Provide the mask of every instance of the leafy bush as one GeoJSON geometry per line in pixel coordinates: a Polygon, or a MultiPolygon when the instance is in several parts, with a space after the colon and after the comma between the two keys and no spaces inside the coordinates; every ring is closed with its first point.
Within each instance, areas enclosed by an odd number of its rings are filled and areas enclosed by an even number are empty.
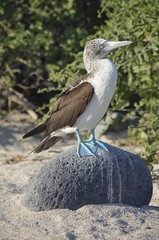
{"type": "MultiPolygon", "coordinates": [[[[64,68],[69,63],[73,61],[72,53],[76,53],[81,49],[80,44],[80,40],[87,36],[88,34],[93,32],[93,25],[99,25],[100,21],[97,17],[97,11],[101,1],[92,2],[88,0],[85,1],[75,0],[54,1],[50,0],[46,1],[42,0],[2,0],[0,3],[0,33],[1,37],[0,56],[1,66],[0,70],[1,82],[1,87],[8,90],[10,92],[13,88],[23,93],[37,104],[41,104],[45,101],[48,102],[48,94],[45,94],[45,98],[41,99],[39,98],[44,94],[37,96],[36,92],[38,88],[48,87],[53,85],[56,93],[64,86],[67,80],[68,79],[60,78],[59,70],[64,68]],[[53,84],[47,81],[49,79],[53,80],[53,84]],[[80,14],[76,14],[79,10],[80,14]]],[[[53,90],[52,95],[55,95],[53,90]]]]}
{"type": "Polygon", "coordinates": [[[112,1],[108,1],[102,5],[102,12],[106,14],[106,16],[109,20],[105,22],[105,26],[102,26],[97,35],[104,35],[110,39],[131,39],[133,42],[131,50],[127,49],[123,54],[123,49],[119,51],[113,56],[113,60],[118,63],[118,70],[119,74],[117,91],[112,103],[112,107],[121,109],[126,107],[130,109],[129,115],[135,115],[140,116],[138,128],[130,128],[129,134],[145,147],[144,157],[146,158],[148,162],[155,161],[159,152],[159,17],[159,6],[157,0],[149,1],[119,1],[116,0],[112,1]]]}
{"type": "Polygon", "coordinates": [[[25,96],[34,98],[36,104],[42,104],[48,102],[51,97],[50,104],[54,100],[53,96],[61,91],[61,89],[79,75],[85,72],[82,60],[82,52],[85,42],[90,39],[98,37],[102,37],[109,40],[132,40],[133,44],[127,48],[123,48],[110,54],[118,69],[118,83],[115,95],[111,104],[111,111],[120,110],[125,110],[128,112],[127,116],[134,115],[139,117],[139,126],[136,128],[130,128],[130,134],[133,139],[145,147],[144,155],[148,162],[155,161],[159,150],[159,77],[159,9],[158,0],[147,1],[106,0],[91,1],[76,0],[53,1],[35,0],[2,0],[0,4],[0,27],[1,35],[0,58],[1,63],[0,74],[3,89],[10,91],[14,88],[23,93],[25,96]],[[35,94],[38,88],[41,88],[39,96],[35,94]]]}

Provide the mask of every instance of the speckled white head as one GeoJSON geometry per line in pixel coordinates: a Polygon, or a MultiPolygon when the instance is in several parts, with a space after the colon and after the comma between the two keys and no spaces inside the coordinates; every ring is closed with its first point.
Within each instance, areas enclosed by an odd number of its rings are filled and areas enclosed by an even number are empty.
{"type": "Polygon", "coordinates": [[[84,54],[83,56],[84,62],[86,69],[90,71],[91,65],[92,63],[94,67],[94,64],[96,64],[92,62],[103,59],[108,58],[108,56],[107,56],[111,51],[120,47],[128,45],[132,43],[131,41],[108,41],[102,38],[98,38],[96,39],[90,40],[86,45],[84,50],[84,54]]]}

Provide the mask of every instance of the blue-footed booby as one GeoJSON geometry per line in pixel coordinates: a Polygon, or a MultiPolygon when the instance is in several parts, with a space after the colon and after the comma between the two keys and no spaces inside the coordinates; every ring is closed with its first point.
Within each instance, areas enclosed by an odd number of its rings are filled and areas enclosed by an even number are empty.
{"type": "Polygon", "coordinates": [[[59,141],[65,134],[77,131],[76,132],[78,141],[77,150],[77,154],[81,157],[88,155],[96,155],[97,149],[100,148],[107,151],[106,145],[100,141],[95,139],[94,130],[105,114],[112,98],[115,90],[117,79],[117,71],[115,65],[108,57],[108,55],[111,51],[120,47],[128,45],[132,43],[131,41],[108,41],[101,38],[97,38],[86,43],[83,56],[84,63],[87,73],[77,79],[58,96],[49,117],[46,122],[38,126],[23,136],[25,138],[41,133],[45,133],[40,143],[32,152],[38,153],[49,148],[59,141]],[[91,132],[90,139],[83,141],[80,135],[80,130],[90,130],[91,132]]]}

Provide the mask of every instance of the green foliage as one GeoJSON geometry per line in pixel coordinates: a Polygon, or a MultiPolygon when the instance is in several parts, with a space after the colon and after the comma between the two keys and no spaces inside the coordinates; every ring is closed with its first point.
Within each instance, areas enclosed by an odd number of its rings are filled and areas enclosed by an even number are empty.
{"type": "Polygon", "coordinates": [[[100,22],[97,17],[97,10],[99,7],[100,1],[92,3],[88,0],[84,1],[76,0],[62,0],[64,1],[50,0],[46,1],[42,0],[0,0],[0,34],[1,38],[0,53],[0,60],[1,64],[0,73],[0,79],[3,84],[3,88],[7,89],[10,91],[15,88],[22,92],[27,96],[30,88],[35,89],[38,87],[50,86],[52,84],[44,84],[49,79],[53,81],[53,88],[61,89],[65,85],[67,78],[61,74],[63,70],[59,73],[60,69],[64,69],[68,63],[72,62],[74,58],[72,54],[74,54],[78,52],[80,48],[80,41],[93,31],[93,25],[97,26],[100,22]],[[24,86],[29,86],[28,92],[24,86]],[[90,10],[88,11],[87,5],[89,4],[90,10]],[[76,13],[80,10],[80,14],[76,13]]]}
{"type": "MultiPolygon", "coordinates": [[[[133,44],[126,48],[122,48],[114,52],[110,56],[115,63],[118,69],[118,83],[115,95],[111,104],[111,111],[127,109],[129,115],[137,115],[139,118],[139,126],[136,128],[129,128],[130,136],[145,147],[145,151],[144,155],[148,162],[155,161],[159,148],[159,58],[159,0],[148,1],[104,0],[93,1],[87,0],[72,0],[56,1],[50,0],[46,1],[42,0],[1,0],[0,5],[0,30],[1,34],[0,57],[1,64],[0,73],[0,78],[3,88],[12,91],[12,88],[18,89],[27,97],[31,88],[39,89],[39,96],[45,93],[48,97],[50,90],[53,95],[60,92],[63,87],[73,80],[79,75],[85,72],[82,57],[82,52],[85,42],[90,39],[97,37],[102,37],[109,40],[132,40],[133,44]],[[28,86],[27,91],[24,87],[28,86]]],[[[40,102],[45,104],[49,100],[45,98],[40,102]]],[[[54,102],[54,97],[50,102],[54,102]]]]}
{"type": "Polygon", "coordinates": [[[116,0],[112,1],[103,1],[102,12],[105,13],[108,19],[98,32],[98,35],[104,35],[106,38],[119,40],[124,39],[128,39],[133,41],[131,48],[119,51],[112,57],[114,61],[118,63],[118,71],[119,73],[117,90],[112,105],[113,109],[126,107],[130,108],[130,114],[140,116],[138,128],[130,129],[129,134],[145,147],[145,151],[144,156],[147,160],[149,162],[155,161],[159,152],[159,40],[159,0],[147,1],[118,1],[116,0]]]}

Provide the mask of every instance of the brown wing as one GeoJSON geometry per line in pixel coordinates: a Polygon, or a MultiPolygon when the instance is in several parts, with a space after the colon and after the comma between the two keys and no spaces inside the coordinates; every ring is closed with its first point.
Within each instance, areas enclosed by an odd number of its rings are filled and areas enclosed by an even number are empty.
{"type": "Polygon", "coordinates": [[[87,82],[82,82],[75,87],[71,87],[64,92],[58,97],[50,116],[44,137],[45,138],[53,132],[66,126],[68,126],[72,127],[76,121],[76,120],[83,112],[93,96],[94,90],[91,84],[87,82]]]}
{"type": "Polygon", "coordinates": [[[82,82],[88,80],[86,79],[90,79],[93,75],[93,73],[88,73],[79,77],[75,80],[67,87],[58,95],[57,99],[61,97],[61,96],[69,91],[74,87],[75,87],[82,82]]]}
{"type": "MultiPolygon", "coordinates": [[[[86,74],[82,76],[81,76],[72,82],[71,85],[68,86],[65,90],[60,93],[60,95],[58,95],[57,100],[55,107],[55,109],[59,107],[58,106],[61,101],[60,99],[62,99],[66,98],[66,96],[70,91],[71,90],[74,88],[76,89],[73,90],[77,91],[79,90],[74,87],[76,87],[85,80],[89,79],[91,78],[93,73],[88,73],[86,74]],[[65,98],[62,98],[63,97],[65,98]]],[[[22,137],[25,138],[38,134],[45,132],[48,127],[46,126],[48,126],[48,122],[50,118],[46,120],[46,122],[38,126],[27,133],[22,137]]],[[[46,133],[44,137],[48,135],[46,133]]],[[[52,112],[53,114],[54,110],[54,108],[52,112]]],[[[56,129],[58,128],[57,126],[56,129]]]]}

